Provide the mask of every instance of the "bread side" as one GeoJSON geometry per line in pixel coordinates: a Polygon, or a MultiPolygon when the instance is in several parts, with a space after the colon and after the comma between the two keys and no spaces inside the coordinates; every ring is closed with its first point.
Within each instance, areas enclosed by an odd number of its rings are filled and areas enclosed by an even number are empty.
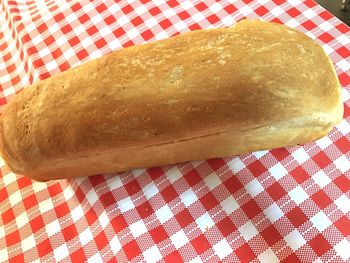
{"type": "Polygon", "coordinates": [[[0,125],[0,145],[3,158],[14,171],[42,180],[46,180],[127,170],[131,168],[152,166],[233,155],[252,151],[305,143],[323,136],[342,118],[343,110],[339,85],[332,63],[319,45],[301,33],[281,25],[257,21],[246,20],[238,23],[233,28],[195,31],[165,40],[120,50],[30,86],[9,103],[2,115],[0,125]]]}

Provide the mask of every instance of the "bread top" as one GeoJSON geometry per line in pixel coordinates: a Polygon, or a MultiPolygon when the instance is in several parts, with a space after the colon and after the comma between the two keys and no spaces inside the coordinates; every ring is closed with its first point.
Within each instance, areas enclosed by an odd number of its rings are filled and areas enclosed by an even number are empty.
{"type": "Polygon", "coordinates": [[[60,158],[96,154],[133,147],[145,147],[232,131],[246,131],[265,126],[273,127],[282,123],[293,126],[332,126],[342,119],[343,111],[340,86],[331,61],[318,44],[302,33],[282,25],[254,20],[244,20],[229,28],[202,30],[182,34],[172,38],[122,49],[39,82],[25,89],[6,107],[1,118],[1,145],[3,156],[15,170],[33,169],[43,162],[49,163],[60,158]]]}

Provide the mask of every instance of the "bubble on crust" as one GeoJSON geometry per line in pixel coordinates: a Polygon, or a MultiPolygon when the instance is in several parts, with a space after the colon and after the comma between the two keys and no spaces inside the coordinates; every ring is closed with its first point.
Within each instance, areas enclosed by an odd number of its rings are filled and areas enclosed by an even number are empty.
{"type": "Polygon", "coordinates": [[[169,75],[169,79],[170,83],[175,84],[177,84],[181,81],[183,74],[184,67],[182,65],[180,66],[176,66],[171,69],[169,75]]]}

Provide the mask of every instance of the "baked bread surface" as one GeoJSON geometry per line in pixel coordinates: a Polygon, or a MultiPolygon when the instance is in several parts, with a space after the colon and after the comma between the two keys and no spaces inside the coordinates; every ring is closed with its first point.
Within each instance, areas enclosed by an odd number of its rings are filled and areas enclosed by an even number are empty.
{"type": "Polygon", "coordinates": [[[254,151],[307,143],[326,135],[343,117],[343,109],[340,86],[331,61],[318,44],[303,34],[286,26],[254,20],[243,20],[230,28],[203,30],[185,33],[172,38],[122,49],[36,83],[25,89],[9,103],[3,112],[0,122],[0,146],[3,158],[13,171],[41,181],[123,171],[133,168],[157,166],[187,161],[229,156],[254,151]]]}

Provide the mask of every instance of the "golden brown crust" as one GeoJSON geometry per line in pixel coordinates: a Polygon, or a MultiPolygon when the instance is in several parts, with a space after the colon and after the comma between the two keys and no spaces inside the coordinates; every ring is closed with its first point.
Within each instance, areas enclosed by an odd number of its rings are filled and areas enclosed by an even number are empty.
{"type": "Polygon", "coordinates": [[[3,157],[13,170],[38,179],[46,180],[126,170],[131,168],[152,166],[231,155],[257,150],[305,143],[323,136],[342,118],[343,110],[339,83],[330,60],[319,45],[301,33],[281,25],[253,20],[245,20],[228,29],[216,29],[191,32],[173,38],[120,50],[29,86],[7,106],[1,119],[0,142],[3,157]],[[274,134],[274,141],[269,137],[274,134]]]}

